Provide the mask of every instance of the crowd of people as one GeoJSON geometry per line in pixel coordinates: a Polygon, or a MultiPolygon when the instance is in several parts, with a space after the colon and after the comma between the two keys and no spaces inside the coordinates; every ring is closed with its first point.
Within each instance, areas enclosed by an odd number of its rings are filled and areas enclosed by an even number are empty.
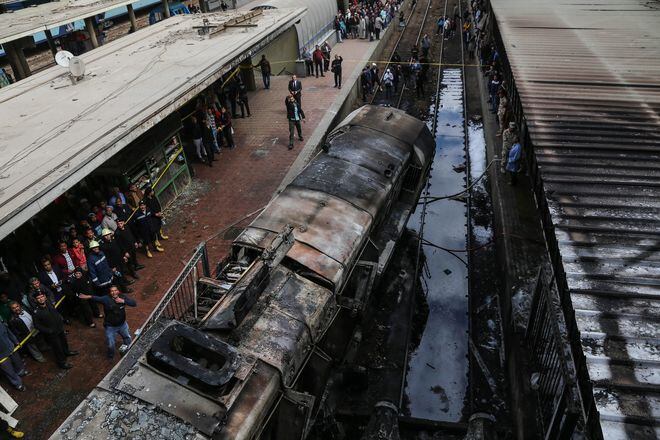
{"type": "Polygon", "coordinates": [[[521,170],[522,151],[517,124],[514,120],[509,100],[509,91],[507,82],[503,79],[501,57],[495,45],[490,41],[489,36],[482,32],[478,25],[483,9],[482,0],[473,0],[471,5],[474,15],[473,22],[474,32],[469,32],[471,28],[464,26],[465,32],[464,37],[469,43],[467,49],[469,58],[474,56],[475,47],[479,47],[479,56],[480,64],[487,82],[489,111],[495,115],[498,128],[496,136],[502,138],[500,161],[500,173],[509,176],[509,184],[513,186],[517,185],[517,177],[521,170]]]}
{"type": "Polygon", "coordinates": [[[148,258],[153,258],[153,252],[166,252],[161,242],[169,238],[163,233],[163,217],[162,208],[152,188],[148,186],[143,190],[133,183],[124,192],[115,186],[108,191],[108,197],[93,204],[84,198],[80,200],[77,218],[69,221],[61,228],[58,241],[49,252],[40,257],[38,268],[24,286],[6,272],[0,273],[0,369],[9,382],[19,391],[25,390],[24,377],[30,374],[22,357],[27,355],[37,362],[48,362],[42,351],[49,349],[57,366],[62,369],[72,368],[69,358],[78,354],[69,344],[65,325],[76,319],[92,329],[97,327],[96,319],[102,319],[106,342],[107,357],[111,359],[115,356],[116,336],[121,336],[120,352],[126,350],[131,342],[125,311],[126,306],[136,307],[135,300],[126,295],[133,292],[129,286],[139,278],[138,271],[145,267],[138,260],[138,251],[148,258]]]}
{"type": "Polygon", "coordinates": [[[334,19],[334,28],[337,43],[341,43],[345,38],[376,40],[380,39],[381,34],[394,19],[400,10],[401,0],[396,0],[374,1],[373,0],[361,1],[353,0],[346,11],[340,11],[334,19]]]}

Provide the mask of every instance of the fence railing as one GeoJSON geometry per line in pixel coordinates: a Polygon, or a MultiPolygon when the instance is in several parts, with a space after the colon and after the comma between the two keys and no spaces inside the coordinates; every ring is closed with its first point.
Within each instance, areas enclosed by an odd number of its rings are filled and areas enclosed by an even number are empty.
{"type": "Polygon", "coordinates": [[[525,339],[530,352],[531,362],[538,376],[535,386],[538,398],[538,417],[546,439],[570,438],[575,429],[580,416],[579,394],[570,348],[559,297],[552,273],[544,268],[540,268],[535,289],[533,294],[529,320],[525,339]]]}
{"type": "Polygon", "coordinates": [[[162,317],[174,319],[181,319],[188,314],[192,314],[191,318],[197,318],[198,282],[200,277],[209,277],[211,273],[208,258],[206,243],[202,242],[197,247],[189,260],[141,328],[140,332],[143,333],[147,331],[153,323],[162,317]]]}

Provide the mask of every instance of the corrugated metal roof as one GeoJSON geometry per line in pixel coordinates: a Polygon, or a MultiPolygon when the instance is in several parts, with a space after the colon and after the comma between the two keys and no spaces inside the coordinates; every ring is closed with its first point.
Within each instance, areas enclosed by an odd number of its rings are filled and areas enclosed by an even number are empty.
{"type": "Polygon", "coordinates": [[[558,241],[590,377],[594,384],[594,396],[605,438],[660,438],[660,190],[660,6],[658,1],[628,0],[585,1],[581,0],[491,0],[492,5],[520,97],[542,178],[558,241]]]}

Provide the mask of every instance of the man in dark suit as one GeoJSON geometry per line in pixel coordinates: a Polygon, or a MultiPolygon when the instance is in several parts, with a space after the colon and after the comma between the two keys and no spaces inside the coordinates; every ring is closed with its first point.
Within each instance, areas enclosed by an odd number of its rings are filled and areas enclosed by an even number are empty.
{"type": "Polygon", "coordinates": [[[290,80],[288,85],[288,89],[291,95],[293,95],[295,99],[301,107],[301,96],[302,86],[301,81],[297,79],[296,75],[293,75],[291,80],[290,80]]]}
{"type": "Polygon", "coordinates": [[[289,150],[293,149],[294,129],[297,129],[299,141],[303,141],[302,133],[301,122],[305,120],[305,115],[299,104],[294,97],[292,93],[285,100],[285,104],[287,112],[287,117],[289,124],[289,143],[288,148],[289,150]]]}
{"type": "Polygon", "coordinates": [[[67,362],[67,357],[77,355],[77,351],[70,350],[63,327],[64,322],[62,317],[54,306],[41,291],[36,291],[31,294],[36,301],[37,306],[33,315],[33,322],[35,327],[50,346],[55,357],[59,367],[63,369],[69,369],[73,366],[67,362]]]}
{"type": "Polygon", "coordinates": [[[53,265],[48,256],[41,259],[42,269],[38,274],[38,278],[42,285],[47,286],[52,291],[55,296],[55,300],[57,301],[68,293],[68,277],[65,276],[57,265],[53,265]]]}

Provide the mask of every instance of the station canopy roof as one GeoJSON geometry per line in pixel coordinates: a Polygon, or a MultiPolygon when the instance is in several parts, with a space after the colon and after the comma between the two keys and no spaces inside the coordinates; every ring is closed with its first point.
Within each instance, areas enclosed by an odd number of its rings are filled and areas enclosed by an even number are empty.
{"type": "Polygon", "coordinates": [[[115,9],[135,2],[135,0],[68,0],[64,1],[55,1],[14,11],[10,13],[0,14],[0,44],[48,30],[115,9]]]}
{"type": "Polygon", "coordinates": [[[54,66],[0,90],[0,119],[4,122],[0,134],[0,240],[6,236],[150,128],[187,102],[248,56],[261,48],[292,26],[305,12],[306,8],[268,9],[250,20],[254,26],[230,27],[209,37],[199,36],[193,26],[200,26],[204,17],[212,23],[222,23],[243,14],[238,12],[184,15],[175,16],[104,45],[81,56],[86,66],[86,76],[73,86],[68,70],[59,66],[54,66]]]}

